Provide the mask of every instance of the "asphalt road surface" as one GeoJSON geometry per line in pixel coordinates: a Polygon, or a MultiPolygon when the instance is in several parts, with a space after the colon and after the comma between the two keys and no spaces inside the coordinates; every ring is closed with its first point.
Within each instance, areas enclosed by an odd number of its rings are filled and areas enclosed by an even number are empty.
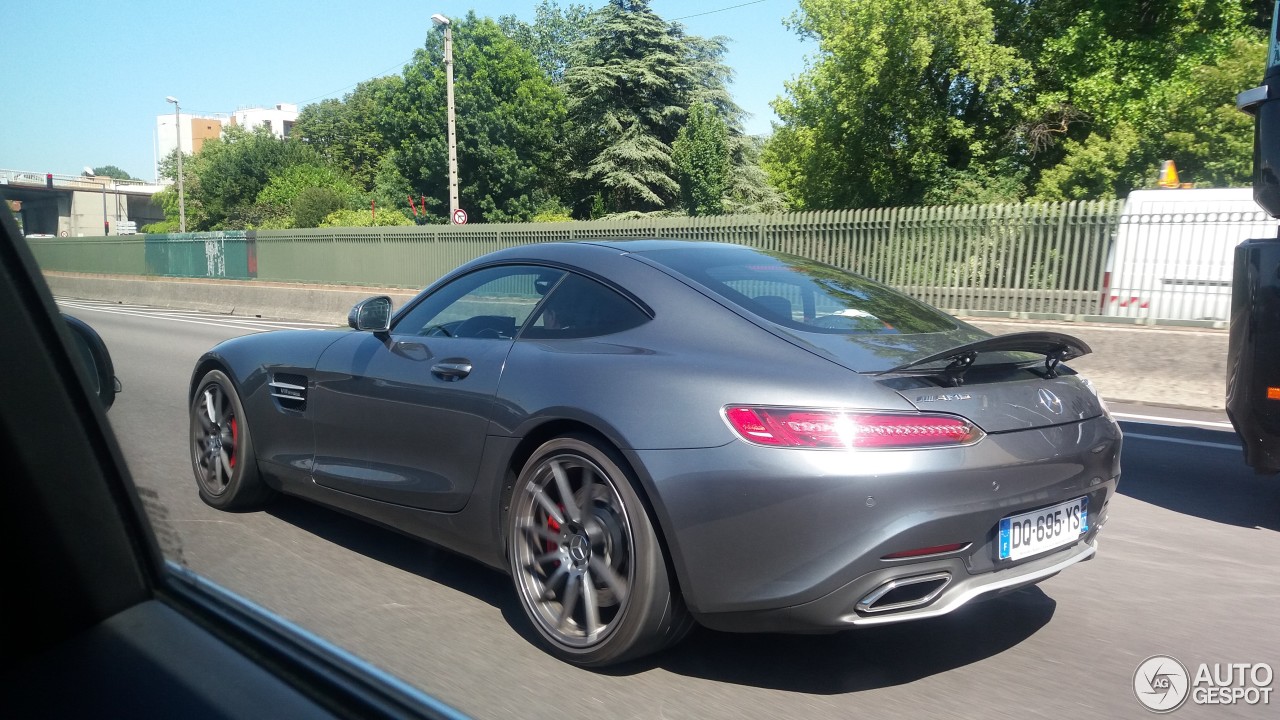
{"type": "MultiPolygon", "coordinates": [[[[108,343],[124,390],[108,414],[167,556],[328,639],[466,712],[479,717],[546,718],[1017,718],[1146,717],[1133,692],[1135,669],[1148,656],[1167,653],[1195,672],[1199,663],[1267,663],[1280,674],[1280,478],[1256,477],[1243,465],[1238,444],[1219,414],[1113,406],[1126,431],[1122,480],[1095,558],[1043,583],[928,621],[822,636],[732,635],[697,629],[684,644],[663,654],[605,672],[586,672],[558,662],[536,648],[506,576],[428,545],[303,502],[284,499],[267,511],[232,515],[207,508],[198,499],[188,457],[185,393],[194,359],[220,339],[276,327],[307,325],[69,300],[63,308],[94,326],[108,343]]],[[[1280,696],[1268,707],[1183,705],[1175,717],[1278,717],[1280,696]]]]}

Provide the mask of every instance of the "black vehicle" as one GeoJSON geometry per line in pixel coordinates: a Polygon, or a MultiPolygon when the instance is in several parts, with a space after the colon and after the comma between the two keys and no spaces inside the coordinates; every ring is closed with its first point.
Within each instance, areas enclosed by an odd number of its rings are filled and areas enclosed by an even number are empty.
{"type": "MultiPolygon", "coordinates": [[[[1227,369],[1226,402],[1227,413],[1243,443],[1246,462],[1260,474],[1280,473],[1280,238],[1260,238],[1249,240],[1238,246],[1235,255],[1227,369]]],[[[1255,116],[1254,176],[1253,183],[1255,201],[1273,217],[1280,217],[1280,22],[1280,2],[1276,2],[1267,66],[1262,86],[1238,95],[1238,107],[1255,116]]]]}

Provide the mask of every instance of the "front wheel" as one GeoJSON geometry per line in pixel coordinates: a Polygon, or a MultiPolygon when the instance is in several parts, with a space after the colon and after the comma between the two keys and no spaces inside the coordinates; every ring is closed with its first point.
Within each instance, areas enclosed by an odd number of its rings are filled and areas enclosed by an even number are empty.
{"type": "Polygon", "coordinates": [[[621,460],[613,450],[586,436],[566,436],[546,442],[532,455],[515,483],[506,523],[509,567],[523,608],[545,646],[557,657],[580,666],[605,666],[651,653],[679,640],[693,624],[672,582],[656,532],[621,460]]]}
{"type": "Polygon", "coordinates": [[[274,491],[262,481],[253,452],[253,443],[241,401],[230,378],[220,370],[211,370],[200,381],[190,409],[191,458],[200,497],[208,505],[223,510],[244,510],[258,508],[274,495],[274,491]]]}

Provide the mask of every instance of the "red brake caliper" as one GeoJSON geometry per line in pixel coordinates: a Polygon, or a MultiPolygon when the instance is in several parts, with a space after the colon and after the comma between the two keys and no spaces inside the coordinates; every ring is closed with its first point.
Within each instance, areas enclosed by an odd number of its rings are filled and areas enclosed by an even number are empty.
{"type": "MultiPolygon", "coordinates": [[[[554,533],[558,533],[561,526],[553,517],[549,516],[547,518],[547,527],[554,533]]],[[[556,544],[549,540],[545,540],[545,552],[554,552],[556,549],[556,544]]],[[[560,561],[556,560],[554,563],[554,567],[559,567],[560,561]]],[[[562,511],[564,506],[560,506],[562,511]]]]}
{"type": "Polygon", "coordinates": [[[230,465],[233,469],[236,464],[236,454],[235,449],[238,443],[238,427],[235,416],[233,416],[230,421],[230,425],[233,441],[233,446],[229,455],[230,465]]]}

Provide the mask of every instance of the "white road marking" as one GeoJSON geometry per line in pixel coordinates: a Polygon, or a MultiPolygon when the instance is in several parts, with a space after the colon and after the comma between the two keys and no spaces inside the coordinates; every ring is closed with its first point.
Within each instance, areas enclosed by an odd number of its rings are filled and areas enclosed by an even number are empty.
{"type": "Polygon", "coordinates": [[[1113,417],[1120,419],[1143,421],[1199,426],[1209,428],[1233,429],[1233,426],[1228,422],[1194,420],[1170,417],[1112,412],[1113,417]]]}
{"type": "Polygon", "coordinates": [[[1242,450],[1241,446],[1232,444],[1193,440],[1152,435],[1133,433],[1123,433],[1126,440],[1132,438],[1157,441],[1196,446],[1230,450],[1238,452],[1242,450]]]}
{"type": "Polygon", "coordinates": [[[68,309],[138,317],[239,330],[246,330],[250,332],[265,332],[278,329],[317,329],[334,327],[334,325],[301,321],[284,321],[214,315],[197,311],[188,311],[112,303],[55,298],[59,305],[68,309]]]}

